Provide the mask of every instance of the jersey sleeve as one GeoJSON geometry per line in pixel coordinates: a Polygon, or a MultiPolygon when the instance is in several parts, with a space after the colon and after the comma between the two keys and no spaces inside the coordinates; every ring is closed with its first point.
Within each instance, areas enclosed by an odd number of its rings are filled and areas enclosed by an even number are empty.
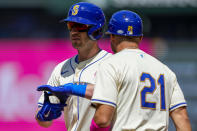
{"type": "Polygon", "coordinates": [[[173,82],[172,80],[173,86],[173,90],[171,99],[170,108],[169,110],[172,111],[178,108],[183,106],[187,106],[187,104],[184,97],[183,93],[177,81],[177,79],[174,73],[173,74],[172,78],[173,76],[173,82]]]}
{"type": "Polygon", "coordinates": [[[92,99],[91,100],[92,104],[104,104],[109,105],[115,107],[116,107],[118,91],[116,85],[117,81],[116,74],[117,76],[116,71],[112,64],[106,63],[101,63],[99,67],[98,72],[96,76],[96,83],[92,99]]]}

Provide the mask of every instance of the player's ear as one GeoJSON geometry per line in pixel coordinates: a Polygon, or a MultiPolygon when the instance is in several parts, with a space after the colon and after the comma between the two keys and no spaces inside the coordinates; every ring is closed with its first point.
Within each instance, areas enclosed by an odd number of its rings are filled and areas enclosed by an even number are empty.
{"type": "Polygon", "coordinates": [[[111,34],[110,35],[110,39],[112,42],[115,38],[115,35],[111,34]]]}
{"type": "Polygon", "coordinates": [[[143,37],[144,36],[140,36],[140,41],[142,41],[143,37]]]}
{"type": "Polygon", "coordinates": [[[113,34],[110,34],[110,42],[112,43],[114,40],[113,34]]]}

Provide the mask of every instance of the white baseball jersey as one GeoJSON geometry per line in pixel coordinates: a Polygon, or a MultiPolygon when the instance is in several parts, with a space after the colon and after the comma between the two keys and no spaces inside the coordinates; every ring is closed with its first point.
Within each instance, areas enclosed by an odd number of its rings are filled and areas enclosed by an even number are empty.
{"type": "Polygon", "coordinates": [[[175,74],[165,65],[153,57],[147,54],[139,49],[125,49],[120,52],[114,55],[103,61],[98,70],[96,80],[96,84],[91,102],[94,104],[104,104],[112,106],[116,108],[116,112],[114,118],[112,131],[143,131],[147,130],[152,131],[164,131],[168,130],[169,116],[169,112],[177,108],[183,106],[187,106],[182,92],[177,81],[175,74]]]}
{"type": "MultiPolygon", "coordinates": [[[[83,61],[79,63],[78,64],[77,59],[78,55],[65,61],[56,66],[48,82],[48,84],[52,86],[56,86],[63,85],[67,83],[86,83],[95,84],[95,78],[99,63],[109,56],[111,55],[111,54],[103,50],[101,50],[96,56],[92,58],[85,61],[83,61]]],[[[67,101],[67,105],[64,110],[64,114],[66,125],[68,131],[89,131],[90,124],[95,112],[95,107],[94,109],[91,105],[91,101],[85,98],[80,97],[76,96],[70,96],[70,97],[67,101]]],[[[59,103],[59,100],[54,96],[50,96],[50,102],[53,103],[59,103]]],[[[38,104],[42,106],[44,100],[44,96],[43,94],[40,98],[40,99],[38,104]]]]}

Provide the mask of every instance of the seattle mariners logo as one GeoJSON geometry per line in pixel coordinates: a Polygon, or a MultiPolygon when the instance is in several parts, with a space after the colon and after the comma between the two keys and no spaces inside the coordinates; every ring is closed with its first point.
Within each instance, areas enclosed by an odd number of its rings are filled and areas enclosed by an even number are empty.
{"type": "Polygon", "coordinates": [[[128,26],[128,34],[132,35],[133,33],[133,27],[132,26],[128,26]]]}
{"type": "Polygon", "coordinates": [[[77,15],[79,9],[79,5],[75,5],[72,10],[72,15],[77,15]]]}

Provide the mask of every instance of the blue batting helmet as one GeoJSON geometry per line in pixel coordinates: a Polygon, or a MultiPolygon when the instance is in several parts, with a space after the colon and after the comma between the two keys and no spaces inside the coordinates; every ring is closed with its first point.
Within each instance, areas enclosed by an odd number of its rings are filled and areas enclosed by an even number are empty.
{"type": "Polygon", "coordinates": [[[110,20],[108,27],[107,33],[110,34],[126,36],[143,36],[143,28],[142,21],[139,15],[131,11],[125,10],[121,10],[123,11],[119,11],[113,14],[110,20]]]}
{"type": "Polygon", "coordinates": [[[102,10],[102,9],[95,5],[90,3],[84,2],[79,2],[79,3],[72,5],[72,6],[69,10],[68,15],[66,19],[64,19],[64,21],[69,22],[74,22],[84,24],[90,25],[91,27],[88,31],[88,36],[93,40],[97,40],[101,38],[103,34],[103,29],[105,22],[105,16],[102,10]],[[98,33],[94,33],[97,32],[98,30],[98,33]]]}

